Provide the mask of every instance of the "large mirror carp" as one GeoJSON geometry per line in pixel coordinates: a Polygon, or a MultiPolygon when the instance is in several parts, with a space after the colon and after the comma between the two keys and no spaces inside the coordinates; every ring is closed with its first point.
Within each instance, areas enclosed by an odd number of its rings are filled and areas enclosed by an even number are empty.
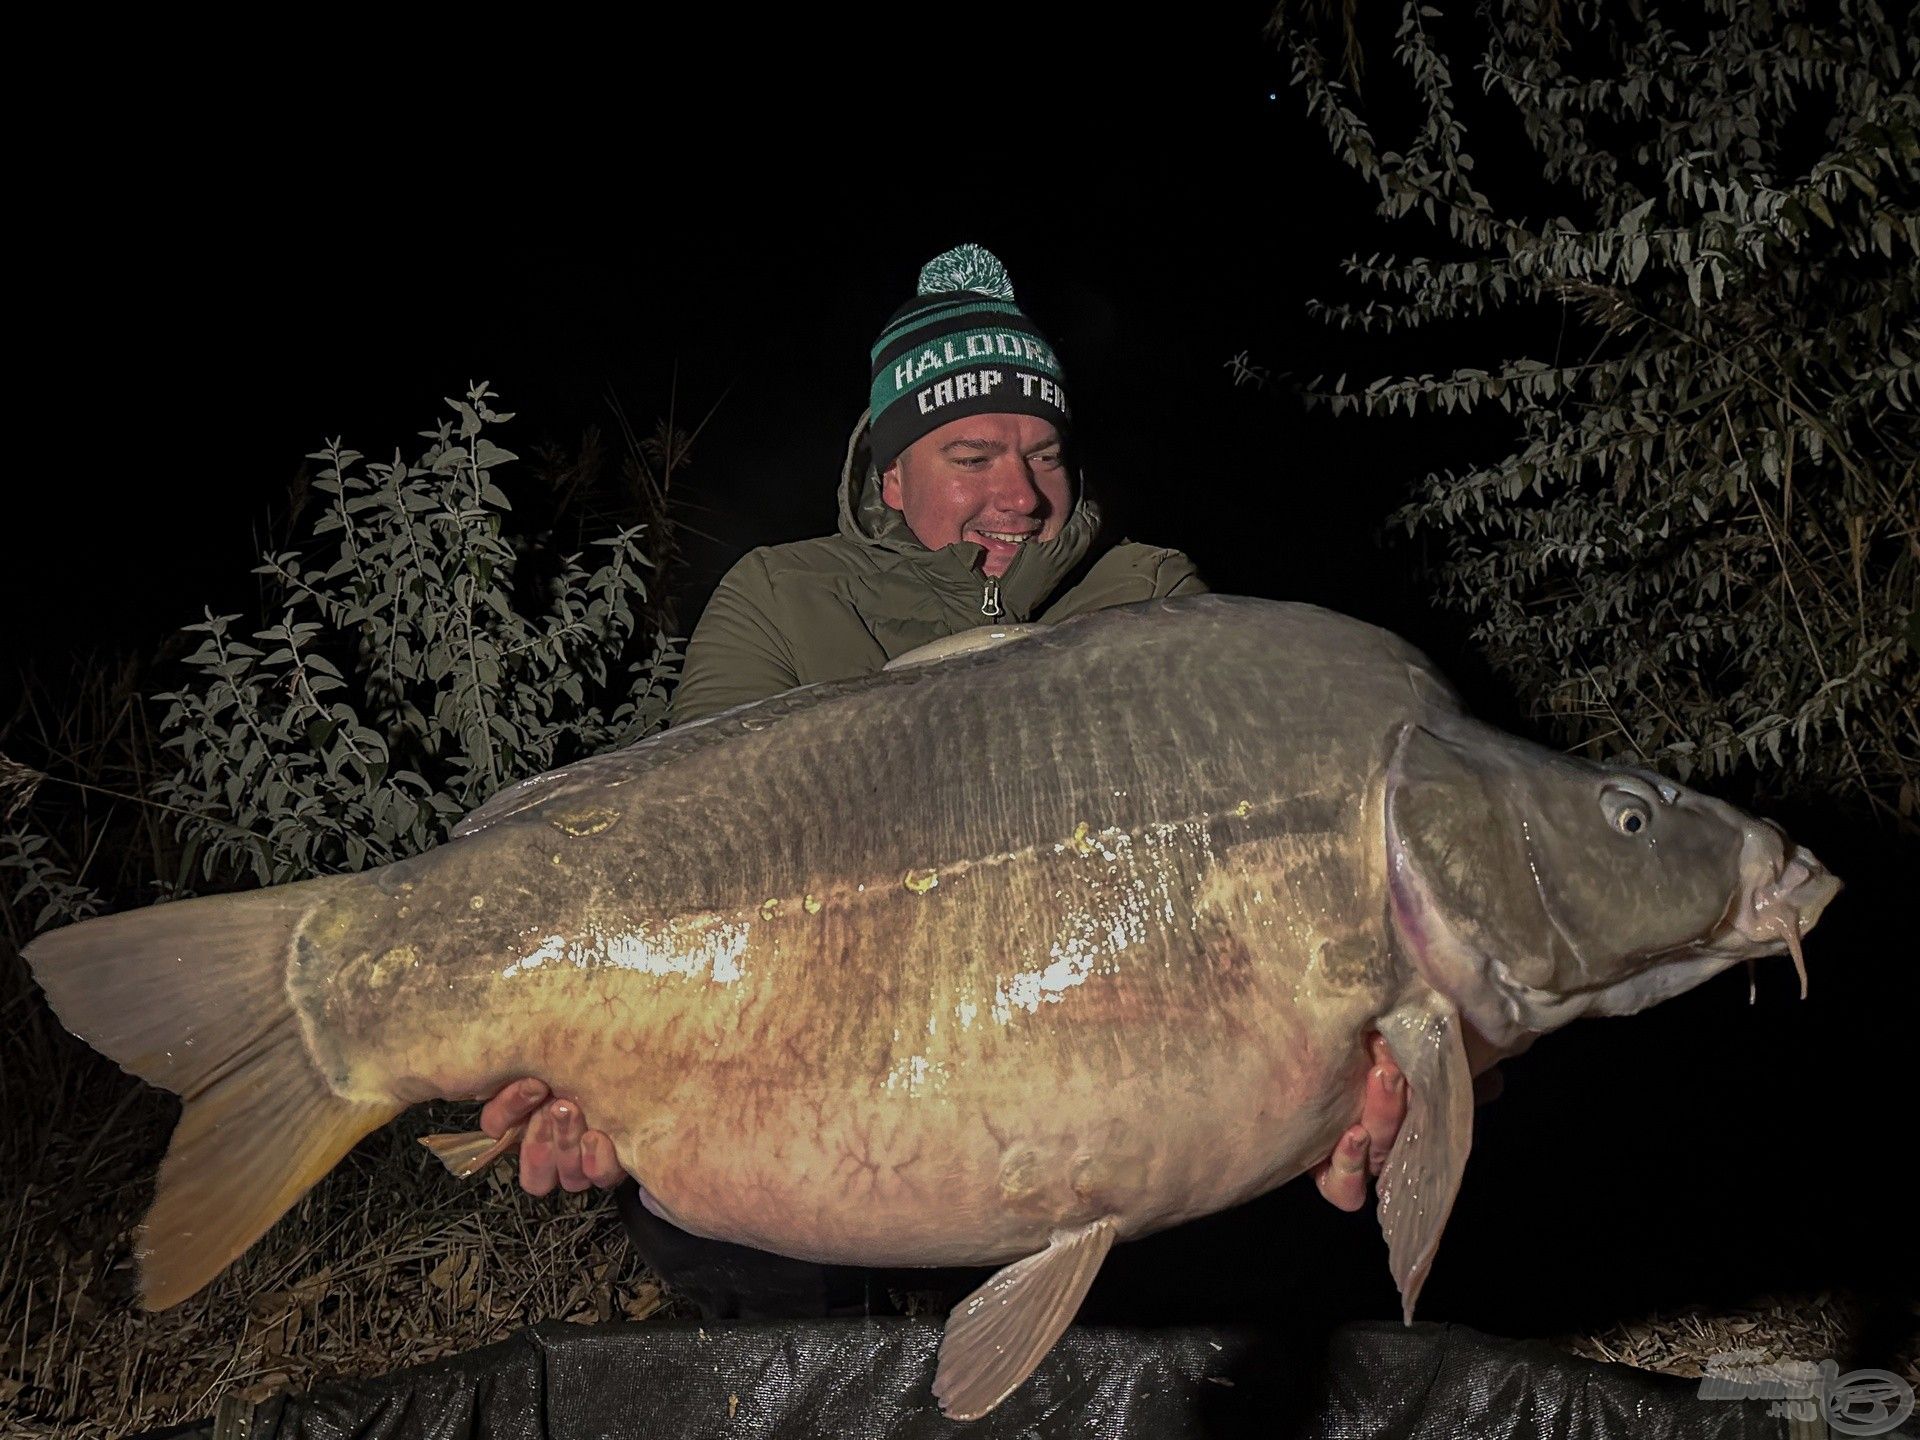
{"type": "MultiPolygon", "coordinates": [[[[865,1265],[1004,1265],[949,1318],[934,1389],[951,1416],[981,1416],[1026,1378],[1073,1316],[1110,1245],[1246,1201],[1309,1169],[1360,1114],[1370,1033],[1382,1034],[1408,1081],[1409,1113],[1381,1177],[1379,1215],[1407,1316],[1433,1260],[1469,1151],[1473,1107],[1465,1041],[1504,1054],[1581,1015],[1629,1015],[1753,956],[1793,953],[1840,884],[1776,826],[1646,771],[1571,759],[1476,722],[1423,656],[1387,632],[1307,605],[1207,596],[1134,606],[957,644],[873,676],[783,694],[505,788],[430,852],[380,869],[96,918],[41,937],[25,953],[64,1024],[133,1073],[185,1099],[140,1244],[144,1303],[167,1307],[208,1283],[366,1134],[429,1097],[481,1097],[526,1074],[578,1099],[658,1212],[688,1230],[806,1259],[865,1265]]],[[[450,1167],[472,1169],[484,1140],[441,1143],[450,1167]]]]}

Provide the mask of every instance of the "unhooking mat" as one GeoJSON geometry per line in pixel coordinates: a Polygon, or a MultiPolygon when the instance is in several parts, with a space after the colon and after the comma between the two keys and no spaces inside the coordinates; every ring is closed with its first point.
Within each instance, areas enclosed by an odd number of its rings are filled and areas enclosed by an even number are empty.
{"type": "Polygon", "coordinates": [[[964,1425],[943,1418],[929,1394],[942,1327],[934,1321],[889,1318],[790,1323],[541,1325],[497,1344],[442,1361],[245,1406],[227,1402],[216,1420],[163,1432],[177,1440],[613,1440],[615,1436],[731,1439],[826,1436],[870,1440],[965,1437],[969,1440],[1184,1440],[1188,1437],[1259,1437],[1271,1440],[1778,1440],[1824,1433],[1769,1414],[1770,1401],[1700,1398],[1698,1382],[1578,1359],[1540,1342],[1501,1340],[1452,1324],[1363,1323],[1335,1328],[1318,1351],[1290,1349],[1248,1330],[1071,1328],[1028,1381],[987,1418],[964,1425]]]}

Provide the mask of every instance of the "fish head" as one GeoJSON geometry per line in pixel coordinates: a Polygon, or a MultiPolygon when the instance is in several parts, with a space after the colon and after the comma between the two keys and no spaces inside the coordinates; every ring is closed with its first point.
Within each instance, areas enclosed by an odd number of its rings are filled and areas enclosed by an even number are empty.
{"type": "Polygon", "coordinates": [[[1584,1015],[1628,1014],[1683,992],[1741,960],[1791,952],[1806,991],[1800,941],[1841,886],[1837,878],[1779,827],[1649,771],[1563,756],[1469,720],[1434,728],[1410,725],[1401,737],[1388,779],[1387,836],[1396,935],[1417,969],[1495,1043],[1510,1043],[1584,1015]]]}

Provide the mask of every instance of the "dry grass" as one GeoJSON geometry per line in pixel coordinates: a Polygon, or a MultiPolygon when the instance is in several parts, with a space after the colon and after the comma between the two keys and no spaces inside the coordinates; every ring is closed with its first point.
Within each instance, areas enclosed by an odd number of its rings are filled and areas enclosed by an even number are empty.
{"type": "MultiPolygon", "coordinates": [[[[1886,1357],[1862,1356],[1858,1338],[1866,1318],[1863,1305],[1850,1294],[1822,1291],[1812,1295],[1764,1296],[1743,1307],[1659,1312],[1617,1324],[1597,1335],[1559,1337],[1553,1342],[1582,1357],[1692,1378],[1704,1376],[1708,1360],[1737,1351],[1758,1351],[1765,1362],[1837,1360],[1842,1370],[1885,1363],[1886,1357]]],[[[1920,1359],[1910,1337],[1906,1353],[1892,1357],[1893,1366],[1911,1383],[1920,1388],[1920,1359]]],[[[1914,1306],[1914,1319],[1920,1322],[1920,1305],[1914,1306]]]]}

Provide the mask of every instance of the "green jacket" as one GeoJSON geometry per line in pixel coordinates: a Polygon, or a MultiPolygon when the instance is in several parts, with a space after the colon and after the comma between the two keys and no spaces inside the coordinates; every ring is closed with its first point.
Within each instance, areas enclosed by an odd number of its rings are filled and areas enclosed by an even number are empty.
{"type": "Polygon", "coordinates": [[[1087,564],[1099,524],[1098,509],[1081,495],[1057,539],[1027,544],[997,583],[976,571],[981,547],[965,541],[931,552],[911,533],[902,515],[881,500],[879,474],[872,464],[864,414],[851,439],[839,488],[840,520],[836,535],[751,550],[724,576],[689,639],[669,723],[689,722],[801,685],[876,673],[888,660],[935,639],[987,624],[1058,620],[1093,610],[1159,597],[1203,593],[1206,588],[1189,558],[1175,550],[1122,541],[1087,564]]]}

